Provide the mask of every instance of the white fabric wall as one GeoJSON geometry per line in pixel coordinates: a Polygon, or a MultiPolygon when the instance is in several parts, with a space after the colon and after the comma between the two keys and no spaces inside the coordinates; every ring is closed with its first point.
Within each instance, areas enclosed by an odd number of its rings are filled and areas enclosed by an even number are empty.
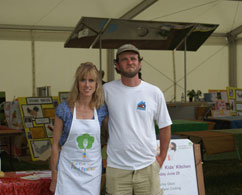
{"type": "MultiPolygon", "coordinates": [[[[187,90],[193,89],[200,90],[204,93],[208,91],[208,89],[225,89],[228,84],[228,49],[226,45],[205,45],[200,47],[198,51],[194,52],[186,52],[187,66],[187,90]]],[[[174,97],[173,78],[173,60],[171,51],[145,51],[143,56],[144,58],[142,68],[142,76],[144,80],[152,83],[160,87],[160,88],[164,93],[167,101],[171,101],[174,97]],[[159,71],[158,73],[157,68],[159,71]]],[[[176,51],[175,54],[176,79],[178,84],[177,85],[177,101],[180,101],[181,95],[184,90],[184,52],[180,51],[176,51]]]]}
{"type": "Polygon", "coordinates": [[[238,88],[242,88],[242,54],[241,56],[242,48],[242,39],[240,39],[237,43],[237,52],[238,50],[237,55],[237,64],[238,62],[237,66],[238,64],[237,71],[237,84],[238,88]]]}
{"type": "Polygon", "coordinates": [[[32,84],[31,61],[31,41],[8,41],[0,40],[0,91],[5,91],[7,100],[13,100],[14,96],[32,96],[32,84]]]}
{"type": "MultiPolygon", "coordinates": [[[[58,95],[58,91],[68,91],[72,85],[74,73],[77,67],[81,62],[92,61],[99,67],[99,49],[78,49],[64,48],[64,42],[54,42],[36,41],[35,44],[36,83],[36,87],[51,86],[51,95],[58,95]]],[[[32,95],[32,70],[31,41],[20,41],[0,40],[0,91],[6,91],[7,100],[11,100],[15,97],[32,95]]],[[[207,92],[208,89],[225,89],[228,84],[228,47],[224,44],[205,44],[195,52],[187,52],[187,89],[199,89],[203,92],[207,92]],[[194,68],[195,70],[190,73],[194,68]]],[[[141,50],[141,54],[144,58],[142,65],[142,76],[144,80],[158,86],[164,93],[167,101],[173,100],[173,82],[157,71],[159,71],[171,79],[173,79],[173,64],[171,51],[149,51],[141,50]]],[[[184,53],[180,51],[175,52],[176,71],[177,81],[179,80],[177,88],[177,101],[180,100],[181,94],[184,90],[184,53]]],[[[242,72],[242,58],[239,54],[242,49],[241,42],[238,46],[238,72],[242,72]]],[[[102,50],[102,65],[105,73],[107,69],[106,64],[106,50],[102,50]]],[[[238,73],[238,87],[242,88],[242,80],[238,73]]],[[[115,79],[121,78],[115,72],[115,79]]],[[[107,73],[104,79],[107,80],[107,73]]]]}
{"type": "MultiPolygon", "coordinates": [[[[64,43],[58,42],[37,42],[36,45],[36,87],[47,86],[51,86],[51,95],[58,95],[58,92],[63,91],[69,91],[72,86],[74,79],[74,75],[77,68],[81,63],[89,61],[94,63],[99,70],[99,51],[96,49],[84,49],[64,48],[64,43]]],[[[104,51],[103,53],[103,59],[105,55],[106,56],[104,51]]]]}
{"type": "MultiPolygon", "coordinates": [[[[69,91],[74,80],[74,74],[77,68],[82,62],[91,61],[99,67],[99,51],[96,49],[80,49],[64,48],[64,42],[35,42],[36,87],[50,86],[51,95],[58,95],[58,92],[63,91],[69,91]]],[[[32,66],[31,41],[10,41],[0,40],[0,65],[1,69],[0,74],[0,91],[6,91],[6,100],[11,101],[14,97],[27,96],[32,96],[32,66]]],[[[103,63],[106,64],[105,57],[107,52],[103,51],[103,63]]]]}

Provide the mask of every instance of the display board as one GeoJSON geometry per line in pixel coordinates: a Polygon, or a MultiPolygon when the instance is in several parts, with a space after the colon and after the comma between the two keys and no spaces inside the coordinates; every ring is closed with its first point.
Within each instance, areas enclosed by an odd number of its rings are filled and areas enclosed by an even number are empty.
{"type": "Polygon", "coordinates": [[[8,127],[12,129],[23,129],[23,126],[20,112],[19,105],[17,100],[10,101],[8,101],[4,103],[4,109],[5,117],[8,127]]]}
{"type": "Polygon", "coordinates": [[[242,116],[242,88],[228,87],[227,86],[227,90],[230,106],[232,111],[232,115],[237,115],[242,116]]]}
{"type": "MultiPolygon", "coordinates": [[[[160,186],[163,191],[164,195],[179,195],[183,194],[190,195],[198,195],[199,193],[198,189],[199,189],[197,177],[196,162],[195,164],[194,149],[193,144],[190,140],[186,139],[171,139],[168,151],[167,156],[162,167],[159,172],[160,178],[160,186]]],[[[161,141],[157,140],[157,151],[159,154],[159,147],[161,141]]]]}
{"type": "Polygon", "coordinates": [[[51,150],[53,130],[54,126],[54,120],[56,108],[58,104],[58,97],[53,96],[51,97],[19,97],[18,99],[21,116],[23,123],[28,144],[31,155],[33,161],[39,160],[48,153],[49,154],[51,150]]]}
{"type": "Polygon", "coordinates": [[[229,103],[227,90],[223,90],[215,89],[211,90],[211,89],[207,91],[211,94],[212,107],[211,112],[213,117],[220,117],[229,116],[233,115],[231,113],[230,103],[229,103]]]}

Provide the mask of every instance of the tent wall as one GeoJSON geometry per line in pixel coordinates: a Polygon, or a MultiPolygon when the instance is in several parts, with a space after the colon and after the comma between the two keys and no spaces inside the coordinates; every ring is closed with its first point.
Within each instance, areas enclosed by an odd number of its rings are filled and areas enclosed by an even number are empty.
{"type": "Polygon", "coordinates": [[[31,60],[31,49],[29,41],[0,41],[0,70],[1,68],[0,75],[0,91],[6,91],[6,100],[12,100],[14,96],[31,96],[32,84],[31,60]]]}
{"type": "MultiPolygon", "coordinates": [[[[63,47],[64,42],[39,42],[35,42],[35,71],[36,87],[50,86],[51,95],[58,95],[58,91],[69,91],[73,82],[76,68],[77,68],[81,62],[91,61],[99,67],[99,54],[97,50],[85,49],[67,49],[63,47]]],[[[0,74],[0,91],[6,91],[6,99],[10,101],[15,97],[24,96],[32,96],[32,64],[31,45],[31,41],[16,41],[0,40],[0,65],[1,69],[0,74]]],[[[105,56],[105,52],[103,52],[103,56],[105,56]]]]}
{"type": "MultiPolygon", "coordinates": [[[[187,90],[191,89],[200,90],[207,93],[208,89],[225,89],[228,84],[228,49],[226,45],[205,45],[200,48],[197,52],[187,52],[187,90]]],[[[150,51],[143,54],[144,60],[142,70],[143,79],[156,85],[160,87],[164,91],[165,95],[167,101],[171,101],[174,95],[173,82],[172,83],[173,75],[173,68],[172,53],[169,51],[150,51]],[[150,67],[150,63],[154,67],[160,71],[158,71],[150,67]],[[163,74],[159,73],[162,72],[163,74]],[[163,76],[166,75],[167,77],[163,76]]],[[[178,51],[175,54],[176,78],[177,82],[177,101],[180,101],[181,95],[184,91],[184,52],[178,51]]]]}
{"type": "MultiPolygon", "coordinates": [[[[35,47],[36,87],[51,86],[51,95],[58,95],[58,91],[68,91],[71,87],[73,80],[74,73],[78,65],[82,62],[91,61],[99,66],[99,51],[96,49],[76,49],[64,48],[64,41],[35,41],[35,47]]],[[[228,50],[227,43],[224,41],[210,41],[206,43],[196,52],[187,52],[187,89],[199,89],[203,92],[207,92],[208,89],[224,89],[228,84],[228,50]]],[[[0,65],[1,69],[0,74],[0,91],[6,91],[7,100],[11,100],[15,97],[32,95],[32,64],[31,41],[26,40],[22,41],[14,40],[0,40],[0,65]]],[[[173,100],[173,82],[169,79],[173,79],[173,64],[171,51],[149,51],[141,50],[141,53],[144,58],[142,65],[142,76],[144,80],[158,86],[164,93],[167,101],[173,100]]],[[[184,52],[179,51],[175,52],[176,74],[178,84],[177,89],[177,100],[180,100],[181,94],[184,90],[184,52]]],[[[102,66],[105,72],[107,71],[106,62],[107,61],[106,50],[102,50],[102,66]]],[[[242,57],[238,55],[238,72],[242,71],[242,57]]],[[[238,54],[242,49],[242,44],[240,40],[238,43],[238,54]]],[[[238,87],[242,87],[242,80],[238,75],[238,87]]],[[[115,79],[121,78],[115,72],[115,79]]],[[[107,73],[104,79],[107,80],[107,73]]]]}
{"type": "Polygon", "coordinates": [[[242,54],[241,56],[242,50],[242,39],[240,38],[237,43],[237,80],[238,88],[242,88],[242,54]]]}

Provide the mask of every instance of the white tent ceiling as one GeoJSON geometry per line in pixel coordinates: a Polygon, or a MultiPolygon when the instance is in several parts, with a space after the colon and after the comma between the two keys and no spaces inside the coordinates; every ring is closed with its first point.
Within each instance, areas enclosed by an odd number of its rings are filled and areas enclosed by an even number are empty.
{"type": "MultiPolygon", "coordinates": [[[[16,26],[20,27],[29,26],[36,28],[40,26],[60,28],[74,28],[75,26],[82,16],[92,17],[119,18],[127,12],[144,1],[140,0],[62,0],[0,0],[0,29],[16,26]]],[[[214,33],[227,33],[234,29],[239,28],[242,24],[242,1],[228,0],[159,0],[153,4],[135,17],[132,19],[141,20],[162,21],[183,22],[204,23],[219,24],[219,26],[214,33]]]]}

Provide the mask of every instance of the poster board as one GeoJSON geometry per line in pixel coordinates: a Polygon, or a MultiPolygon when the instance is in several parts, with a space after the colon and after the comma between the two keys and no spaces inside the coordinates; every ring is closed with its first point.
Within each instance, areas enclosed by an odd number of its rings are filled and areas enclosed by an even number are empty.
{"type": "Polygon", "coordinates": [[[237,115],[242,116],[242,88],[228,87],[227,86],[227,91],[230,105],[231,109],[232,115],[237,115]]]}
{"type": "MultiPolygon", "coordinates": [[[[160,186],[163,191],[163,195],[179,195],[183,194],[190,195],[200,195],[205,194],[201,161],[201,154],[196,147],[196,152],[199,152],[197,156],[195,153],[194,144],[190,140],[186,139],[172,139],[170,142],[168,151],[167,156],[162,167],[159,172],[160,178],[160,186]]],[[[157,153],[159,150],[159,140],[157,140],[157,153]]],[[[200,149],[200,145],[198,148],[200,149]]]]}
{"type": "Polygon", "coordinates": [[[23,126],[20,112],[19,107],[18,101],[17,100],[13,100],[12,102],[8,101],[4,103],[4,109],[5,117],[8,127],[12,129],[23,129],[23,126]]]}
{"type": "Polygon", "coordinates": [[[51,97],[18,97],[19,106],[24,127],[25,133],[29,148],[31,156],[33,161],[41,160],[43,156],[44,156],[51,151],[54,124],[54,120],[56,108],[58,104],[58,97],[53,96],[51,97]]]}
{"type": "Polygon", "coordinates": [[[226,88],[225,90],[215,89],[211,89],[207,91],[211,94],[212,107],[211,111],[212,115],[212,117],[218,117],[231,116],[232,114],[229,101],[228,94],[226,88]]]}

